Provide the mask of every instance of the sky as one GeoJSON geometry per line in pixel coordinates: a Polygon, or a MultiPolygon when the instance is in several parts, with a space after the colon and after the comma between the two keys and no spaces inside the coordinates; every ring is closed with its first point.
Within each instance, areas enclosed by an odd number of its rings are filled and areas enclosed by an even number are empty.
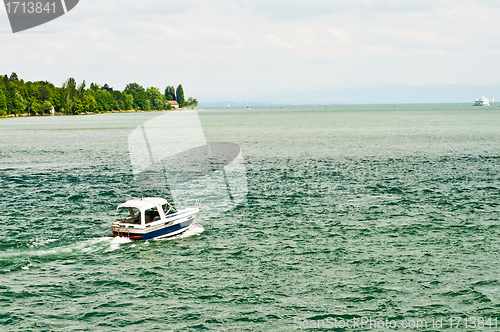
{"type": "Polygon", "coordinates": [[[0,5],[0,73],[16,72],[24,80],[47,80],[59,86],[69,77],[103,85],[107,83],[120,91],[130,82],[136,82],[146,87],[155,86],[162,90],[168,85],[183,84],[185,94],[207,102],[231,100],[244,102],[247,97],[252,102],[264,96],[270,101],[295,97],[296,103],[313,103],[318,90],[327,96],[333,91],[351,91],[351,101],[356,102],[356,91],[382,91],[388,95],[397,87],[409,88],[434,87],[445,89],[488,86],[491,91],[500,88],[500,1],[486,0],[285,0],[187,0],[179,1],[157,0],[140,1],[122,0],[81,0],[74,9],[56,20],[24,32],[12,34],[5,7],[0,5]]]}

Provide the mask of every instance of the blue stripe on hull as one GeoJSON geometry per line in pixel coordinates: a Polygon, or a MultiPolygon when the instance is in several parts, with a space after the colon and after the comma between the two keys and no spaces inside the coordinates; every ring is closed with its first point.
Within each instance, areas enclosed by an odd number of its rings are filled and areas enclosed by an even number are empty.
{"type": "MultiPolygon", "coordinates": [[[[181,223],[157,230],[149,233],[143,234],[143,238],[144,240],[151,239],[159,237],[168,237],[169,235],[169,234],[173,233],[182,229],[186,230],[191,224],[194,219],[195,218],[189,218],[189,219],[181,223]]],[[[170,235],[170,236],[176,235],[181,233],[180,231],[179,233],[170,235]]]]}

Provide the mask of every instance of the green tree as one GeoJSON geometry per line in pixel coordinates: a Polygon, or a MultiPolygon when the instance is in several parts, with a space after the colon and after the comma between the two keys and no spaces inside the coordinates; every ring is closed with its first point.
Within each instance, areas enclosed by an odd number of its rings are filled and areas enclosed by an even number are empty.
{"type": "Polygon", "coordinates": [[[148,95],[148,97],[152,99],[156,98],[160,98],[161,95],[162,97],[160,90],[158,88],[154,87],[148,87],[146,91],[148,95]]]}
{"type": "Polygon", "coordinates": [[[185,102],[184,96],[184,92],[181,84],[178,85],[176,92],[176,99],[179,105],[179,107],[183,107],[185,102]]]}
{"type": "Polygon", "coordinates": [[[63,89],[66,89],[67,92],[73,96],[76,94],[76,90],[77,84],[75,79],[71,77],[70,76],[63,84],[63,89]]]}
{"type": "Polygon", "coordinates": [[[0,88],[0,116],[5,116],[7,113],[7,99],[3,91],[4,90],[0,88]]]}
{"type": "Polygon", "coordinates": [[[78,86],[78,96],[81,100],[83,97],[85,92],[86,82],[87,81],[83,80],[82,84],[78,86]]]}
{"type": "Polygon", "coordinates": [[[19,81],[18,76],[14,71],[11,75],[9,80],[11,81],[9,82],[17,82],[19,81]]]}
{"type": "Polygon", "coordinates": [[[159,98],[155,99],[154,100],[154,109],[157,110],[161,110],[165,109],[165,102],[161,99],[157,99],[159,98]]]}
{"type": "Polygon", "coordinates": [[[145,110],[149,110],[151,108],[147,108],[146,103],[146,101],[148,101],[147,95],[145,91],[140,91],[142,92],[138,92],[135,96],[134,94],[134,103],[136,104],[136,108],[139,109],[145,110]]]}
{"type": "Polygon", "coordinates": [[[152,109],[159,110],[163,110],[165,107],[165,96],[161,93],[159,89],[155,87],[149,87],[146,92],[147,92],[148,96],[148,100],[150,101],[151,107],[152,109]]]}
{"type": "Polygon", "coordinates": [[[53,108],[53,107],[50,101],[46,100],[47,101],[44,101],[42,105],[42,109],[43,113],[47,114],[50,113],[53,108]]]}
{"type": "Polygon", "coordinates": [[[185,104],[187,106],[191,108],[196,108],[198,104],[198,101],[195,99],[191,97],[189,97],[185,104]]]}
{"type": "Polygon", "coordinates": [[[44,85],[39,85],[38,88],[39,98],[43,101],[49,100],[51,95],[49,88],[44,85]]]}
{"type": "Polygon", "coordinates": [[[84,109],[89,112],[95,112],[97,108],[97,103],[95,99],[92,95],[88,94],[85,94],[83,102],[84,104],[84,109]]]}
{"type": "Polygon", "coordinates": [[[124,92],[129,93],[135,94],[135,93],[139,92],[143,92],[145,91],[143,87],[140,85],[136,83],[130,83],[125,87],[124,92]]]}
{"type": "Polygon", "coordinates": [[[61,98],[61,88],[54,88],[51,93],[50,100],[50,101],[54,108],[56,112],[61,112],[63,105],[62,107],[61,98]]]}
{"type": "Polygon", "coordinates": [[[75,79],[71,77],[65,81],[63,84],[61,92],[61,103],[65,114],[73,114],[74,110],[74,101],[73,96],[74,98],[77,93],[77,88],[76,90],[77,85],[75,79]]]}
{"type": "Polygon", "coordinates": [[[123,92],[116,90],[112,90],[110,93],[115,101],[114,104],[114,109],[117,110],[124,110],[125,108],[125,96],[123,92]]]}
{"type": "Polygon", "coordinates": [[[166,100],[173,101],[171,100],[176,100],[175,89],[173,86],[167,86],[165,90],[165,96],[166,100]]]}
{"type": "Polygon", "coordinates": [[[13,110],[12,110],[14,114],[20,114],[24,112],[26,108],[27,104],[26,100],[23,97],[19,92],[16,92],[14,96],[13,105],[13,110]]]}
{"type": "Polygon", "coordinates": [[[144,110],[146,111],[151,110],[151,102],[148,100],[147,99],[144,103],[143,111],[144,110]]]}
{"type": "Polygon", "coordinates": [[[43,112],[43,108],[41,103],[37,100],[33,100],[29,108],[30,112],[30,114],[33,114],[38,115],[42,113],[43,112]]]}
{"type": "Polygon", "coordinates": [[[72,110],[74,114],[79,114],[83,112],[85,112],[84,107],[84,105],[81,99],[76,96],[74,96],[72,102],[73,100],[73,108],[72,110]]]}
{"type": "Polygon", "coordinates": [[[112,89],[114,88],[110,87],[109,86],[106,82],[102,88],[104,90],[109,91],[107,92],[111,92],[114,90],[112,89]]]}
{"type": "Polygon", "coordinates": [[[173,86],[167,86],[164,94],[156,87],[145,88],[137,83],[129,83],[123,91],[115,90],[105,83],[104,87],[92,82],[87,88],[85,80],[78,86],[74,78],[70,77],[59,88],[47,81],[26,82],[18,77],[16,73],[12,73],[10,77],[6,75],[0,77],[0,115],[24,113],[29,112],[33,114],[50,113],[52,110],[66,114],[77,114],[83,112],[97,112],[101,111],[141,109],[146,110],[163,110],[172,108],[168,101],[177,100],[181,107],[189,106],[197,107],[197,100],[190,97],[186,102],[182,85],[179,85],[176,90],[173,86]]]}
{"type": "Polygon", "coordinates": [[[130,94],[133,96],[133,108],[136,109],[140,109],[145,110],[145,102],[147,99],[147,94],[142,86],[136,83],[129,83],[124,90],[125,93],[130,94]]]}
{"type": "Polygon", "coordinates": [[[7,101],[7,113],[9,114],[14,114],[15,96],[16,91],[15,88],[9,83],[7,83],[4,87],[4,93],[6,97],[7,101]]]}
{"type": "Polygon", "coordinates": [[[133,109],[133,105],[134,101],[133,96],[130,94],[124,93],[125,97],[125,109],[127,110],[131,110],[133,109]]]}
{"type": "Polygon", "coordinates": [[[105,90],[98,90],[95,95],[95,99],[97,103],[97,109],[100,111],[112,111],[115,105],[115,101],[111,93],[105,90]]]}

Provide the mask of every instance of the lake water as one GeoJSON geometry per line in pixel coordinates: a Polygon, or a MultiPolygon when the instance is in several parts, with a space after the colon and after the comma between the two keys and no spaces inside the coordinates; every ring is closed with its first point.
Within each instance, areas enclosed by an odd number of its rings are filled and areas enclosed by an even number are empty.
{"type": "Polygon", "coordinates": [[[418,331],[471,330],[472,322],[493,331],[500,315],[500,107],[473,108],[470,104],[424,104],[420,105],[375,105],[275,107],[244,109],[208,109],[197,112],[207,141],[239,144],[244,161],[248,192],[243,203],[232,209],[201,211],[194,227],[182,236],[171,240],[133,242],[108,237],[117,206],[132,196],[169,196],[167,191],[142,189],[136,186],[129,157],[128,136],[136,127],[164,113],[111,114],[67,117],[0,118],[0,330],[17,331],[181,331],[284,331],[307,327],[319,331],[337,326],[340,330],[380,331],[401,330],[404,324],[428,324],[418,331]],[[399,326],[381,326],[379,321],[393,322],[399,326]]]}

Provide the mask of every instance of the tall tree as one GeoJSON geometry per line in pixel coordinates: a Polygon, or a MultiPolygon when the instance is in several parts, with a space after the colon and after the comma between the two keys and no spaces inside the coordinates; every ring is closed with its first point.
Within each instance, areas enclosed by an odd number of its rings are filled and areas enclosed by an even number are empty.
{"type": "Polygon", "coordinates": [[[9,80],[11,81],[9,82],[15,82],[19,81],[18,76],[14,71],[11,75],[9,80]]]}
{"type": "Polygon", "coordinates": [[[165,96],[166,100],[173,101],[171,100],[176,100],[175,89],[173,86],[167,86],[165,90],[165,96]]]}
{"type": "Polygon", "coordinates": [[[26,108],[27,104],[26,100],[23,97],[19,92],[15,92],[13,103],[13,113],[18,114],[20,114],[24,112],[26,108]]]}
{"type": "Polygon", "coordinates": [[[5,95],[3,91],[4,90],[0,88],[0,116],[3,116],[7,114],[7,100],[5,95]]]}
{"type": "Polygon", "coordinates": [[[184,96],[184,92],[181,84],[178,85],[176,92],[176,99],[180,107],[182,107],[184,105],[185,101],[184,96]]]}
{"type": "Polygon", "coordinates": [[[65,89],[69,92],[68,93],[74,94],[76,90],[77,84],[75,79],[71,77],[70,76],[63,84],[63,89],[65,89]]]}
{"type": "Polygon", "coordinates": [[[124,93],[125,97],[125,109],[127,110],[131,110],[133,109],[133,105],[134,101],[133,96],[130,94],[124,93]]]}
{"type": "Polygon", "coordinates": [[[83,80],[82,84],[78,86],[78,96],[81,100],[83,98],[86,86],[86,82],[87,81],[83,80]]]}
{"type": "Polygon", "coordinates": [[[74,111],[74,102],[73,98],[77,93],[77,84],[74,78],[71,77],[65,81],[63,84],[62,89],[63,92],[61,96],[61,103],[63,106],[65,115],[66,114],[72,114],[74,111]]]}

